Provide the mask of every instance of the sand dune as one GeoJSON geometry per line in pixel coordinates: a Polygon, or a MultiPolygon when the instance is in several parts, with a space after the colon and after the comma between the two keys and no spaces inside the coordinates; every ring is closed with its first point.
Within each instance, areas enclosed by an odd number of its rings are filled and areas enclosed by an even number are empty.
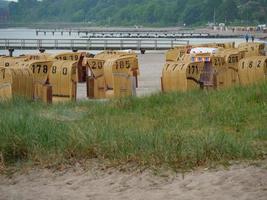
{"type": "Polygon", "coordinates": [[[267,194],[267,169],[262,167],[248,166],[234,166],[229,169],[213,170],[199,170],[189,173],[183,174],[174,174],[166,176],[156,176],[149,172],[120,172],[116,170],[108,170],[90,169],[88,172],[80,169],[74,169],[55,173],[48,170],[34,170],[22,175],[16,174],[11,179],[0,175],[0,199],[4,200],[8,199],[31,200],[39,199],[43,200],[48,199],[56,200],[65,199],[70,200],[75,199],[86,200],[84,199],[101,200],[113,199],[124,200],[160,200],[164,199],[175,200],[197,200],[202,199],[209,200],[221,200],[225,199],[230,200],[234,199],[249,200],[266,200],[267,194]]]}

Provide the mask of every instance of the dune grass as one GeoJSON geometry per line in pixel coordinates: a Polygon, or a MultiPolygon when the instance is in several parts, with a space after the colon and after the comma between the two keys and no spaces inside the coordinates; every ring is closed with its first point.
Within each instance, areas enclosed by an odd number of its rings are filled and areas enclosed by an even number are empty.
{"type": "Polygon", "coordinates": [[[6,166],[10,166],[20,162],[30,162],[36,165],[52,165],[66,163],[79,160],[85,160],[96,158],[117,164],[134,163],[141,166],[156,167],[166,166],[176,169],[190,169],[200,166],[219,163],[227,163],[233,160],[253,160],[265,158],[267,150],[267,83],[244,88],[238,87],[221,91],[197,91],[185,93],[157,94],[142,98],[127,98],[103,102],[83,101],[83,102],[49,105],[17,98],[9,102],[0,102],[0,162],[6,166]]]}

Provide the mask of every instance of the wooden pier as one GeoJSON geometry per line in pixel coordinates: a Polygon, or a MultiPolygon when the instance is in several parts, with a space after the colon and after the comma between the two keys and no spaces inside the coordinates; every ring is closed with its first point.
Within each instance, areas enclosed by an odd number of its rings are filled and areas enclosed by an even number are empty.
{"type": "Polygon", "coordinates": [[[59,50],[105,50],[109,49],[118,50],[123,50],[127,49],[138,50],[142,49],[149,50],[164,50],[172,48],[176,46],[185,45],[189,44],[189,40],[165,39],[160,38],[152,39],[104,39],[94,39],[89,39],[0,39],[0,49],[9,49],[32,50],[36,49],[59,50]]]}
{"type": "Polygon", "coordinates": [[[174,28],[116,28],[112,27],[108,28],[93,27],[91,28],[66,28],[44,29],[36,29],[36,36],[43,35],[41,36],[52,35],[77,35],[83,38],[170,38],[182,39],[187,38],[235,38],[240,36],[234,33],[230,34],[226,34],[218,32],[214,33],[211,33],[207,31],[201,30],[193,31],[195,30],[189,30],[174,28]]]}
{"type": "Polygon", "coordinates": [[[216,37],[208,33],[194,32],[181,32],[177,31],[151,30],[127,29],[115,30],[113,31],[109,29],[100,29],[102,30],[96,29],[44,29],[36,29],[36,34],[37,36],[42,35],[49,35],[47,34],[53,35],[58,34],[63,36],[64,35],[68,35],[70,36],[75,34],[83,38],[211,38],[216,37]]]}

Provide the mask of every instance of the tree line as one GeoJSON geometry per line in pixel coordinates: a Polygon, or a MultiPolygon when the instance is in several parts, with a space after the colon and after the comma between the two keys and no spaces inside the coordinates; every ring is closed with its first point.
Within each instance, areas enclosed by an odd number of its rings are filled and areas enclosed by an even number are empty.
{"type": "Polygon", "coordinates": [[[217,22],[231,24],[251,24],[266,23],[267,19],[267,0],[179,0],[93,0],[44,0],[40,1],[36,0],[20,0],[17,2],[10,2],[8,6],[10,17],[10,22],[21,23],[56,22],[83,22],[95,25],[108,25],[112,26],[129,25],[173,26],[178,25],[200,25],[215,21],[217,22]]]}

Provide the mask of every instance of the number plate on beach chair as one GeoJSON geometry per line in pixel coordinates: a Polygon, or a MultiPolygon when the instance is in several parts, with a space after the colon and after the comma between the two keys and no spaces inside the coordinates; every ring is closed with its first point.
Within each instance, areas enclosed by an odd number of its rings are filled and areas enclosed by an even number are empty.
{"type": "Polygon", "coordinates": [[[55,101],[76,100],[77,86],[77,62],[75,61],[54,61],[49,75],[49,79],[51,86],[52,84],[53,92],[53,101],[55,101]]]}
{"type": "Polygon", "coordinates": [[[250,57],[242,59],[239,64],[238,71],[239,81],[241,85],[246,85],[255,83],[266,80],[267,64],[267,57],[265,56],[252,56],[254,57],[250,57]]]}

